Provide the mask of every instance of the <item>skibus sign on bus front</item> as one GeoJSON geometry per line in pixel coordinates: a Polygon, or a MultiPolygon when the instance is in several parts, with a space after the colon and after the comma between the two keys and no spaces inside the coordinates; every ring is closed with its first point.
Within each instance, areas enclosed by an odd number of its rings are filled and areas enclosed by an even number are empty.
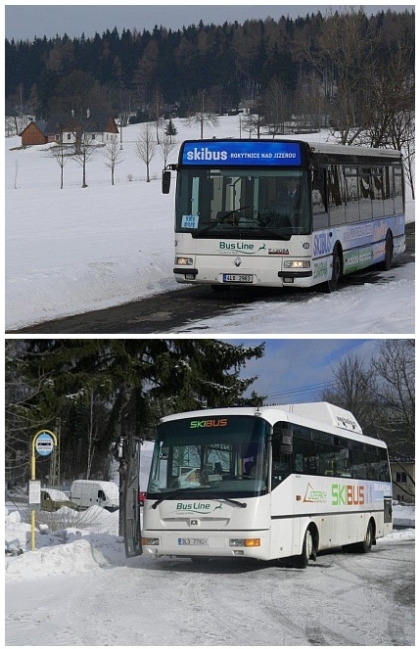
{"type": "Polygon", "coordinates": [[[185,142],[183,147],[181,163],[185,166],[206,166],[210,165],[223,166],[297,166],[301,165],[301,149],[300,144],[296,142],[242,141],[216,141],[190,142],[185,142]]]}

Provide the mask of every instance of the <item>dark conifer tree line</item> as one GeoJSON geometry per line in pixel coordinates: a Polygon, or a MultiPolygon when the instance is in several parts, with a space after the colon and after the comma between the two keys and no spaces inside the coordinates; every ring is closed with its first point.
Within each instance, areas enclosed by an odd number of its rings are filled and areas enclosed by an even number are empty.
{"type": "MultiPolygon", "coordinates": [[[[284,93],[293,98],[295,109],[299,104],[299,97],[308,92],[313,81],[324,85],[329,101],[333,101],[340,78],[339,65],[325,54],[336,45],[325,38],[334,38],[328,26],[338,22],[338,33],[346,34],[349,14],[323,14],[319,12],[294,20],[284,17],[279,20],[248,20],[242,24],[205,25],[201,22],[175,31],[157,26],[152,30],[125,29],[120,34],[116,28],[90,38],[84,37],[70,39],[67,35],[24,41],[6,40],[5,60],[6,110],[10,112],[24,106],[42,120],[58,110],[108,109],[119,115],[134,111],[148,112],[158,95],[162,104],[176,104],[181,117],[194,111],[196,99],[205,91],[207,109],[219,113],[237,109],[240,102],[263,96],[274,81],[280,83],[284,93]],[[76,105],[79,96],[83,105],[76,105]]],[[[403,48],[411,70],[414,71],[414,12],[383,11],[369,17],[361,9],[357,15],[357,38],[362,49],[386,69],[399,47],[403,48]]],[[[360,59],[348,73],[360,75],[360,59]]],[[[366,82],[371,78],[366,67],[366,82]]]]}
{"type": "MultiPolygon", "coordinates": [[[[121,436],[136,435],[145,439],[152,439],[159,418],[170,413],[220,406],[261,405],[264,397],[247,391],[256,378],[241,379],[241,372],[249,360],[263,356],[264,345],[249,347],[233,345],[214,340],[63,340],[45,339],[20,341],[10,340],[6,342],[6,479],[10,483],[25,481],[28,477],[31,439],[41,428],[60,433],[59,449],[62,481],[80,477],[108,479],[113,446],[121,436]]],[[[40,477],[45,480],[49,470],[49,458],[38,461],[40,477]]]]}

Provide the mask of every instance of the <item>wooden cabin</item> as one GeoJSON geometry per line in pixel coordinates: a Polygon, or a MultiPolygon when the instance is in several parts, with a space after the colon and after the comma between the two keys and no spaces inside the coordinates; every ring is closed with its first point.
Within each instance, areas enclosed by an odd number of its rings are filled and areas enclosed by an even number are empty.
{"type": "Polygon", "coordinates": [[[45,133],[46,122],[39,122],[31,121],[23,130],[19,135],[21,139],[22,146],[38,145],[42,145],[48,143],[48,139],[45,133]]]}

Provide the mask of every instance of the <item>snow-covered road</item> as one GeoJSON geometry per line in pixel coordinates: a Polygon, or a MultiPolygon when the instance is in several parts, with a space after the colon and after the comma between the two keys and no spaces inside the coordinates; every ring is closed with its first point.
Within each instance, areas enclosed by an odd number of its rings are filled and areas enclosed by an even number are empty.
{"type": "MultiPolygon", "coordinates": [[[[38,577],[29,579],[11,578],[6,589],[6,645],[67,646],[185,646],[206,645],[293,646],[322,645],[331,646],[414,645],[414,541],[396,533],[378,542],[369,555],[345,554],[339,551],[324,554],[302,572],[284,565],[251,564],[230,561],[195,564],[188,559],[152,559],[145,556],[127,561],[120,542],[118,551],[110,536],[110,547],[83,539],[70,544],[38,551],[38,577]],[[77,548],[77,574],[60,574],[60,555],[66,547],[73,554],[77,548]],[[43,564],[45,573],[55,575],[42,578],[43,564]],[[57,569],[52,570],[57,555],[57,569]]],[[[31,561],[32,569],[34,557],[31,553],[15,559],[31,561]]]]}

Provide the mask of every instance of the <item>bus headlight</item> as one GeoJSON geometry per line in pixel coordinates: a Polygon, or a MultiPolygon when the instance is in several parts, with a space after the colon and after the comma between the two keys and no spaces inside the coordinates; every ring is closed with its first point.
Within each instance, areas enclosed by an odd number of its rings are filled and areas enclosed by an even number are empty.
{"type": "Polygon", "coordinates": [[[259,538],[251,538],[249,539],[229,539],[229,546],[232,547],[260,547],[261,543],[259,538]]]}
{"type": "Polygon", "coordinates": [[[193,259],[188,257],[176,257],[175,259],[175,263],[176,265],[187,266],[192,266],[193,264],[193,259]]]}
{"type": "Polygon", "coordinates": [[[283,265],[284,268],[293,269],[297,269],[310,268],[310,261],[308,260],[284,260],[283,265]]]}

